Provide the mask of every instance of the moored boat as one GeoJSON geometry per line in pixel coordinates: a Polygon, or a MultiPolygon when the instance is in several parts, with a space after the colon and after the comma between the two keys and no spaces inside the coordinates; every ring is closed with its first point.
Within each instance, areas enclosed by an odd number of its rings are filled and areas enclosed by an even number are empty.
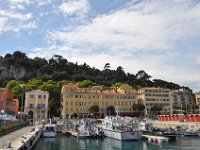
{"type": "Polygon", "coordinates": [[[72,135],[78,138],[100,138],[104,137],[104,135],[103,130],[97,127],[94,121],[94,119],[88,118],[84,118],[80,120],[79,124],[78,131],[77,131],[73,134],[72,135]]]}
{"type": "Polygon", "coordinates": [[[118,114],[118,109],[116,110],[117,114],[114,118],[114,116],[106,116],[102,121],[102,126],[105,136],[107,136],[107,137],[119,140],[137,140],[141,139],[142,135],[142,131],[139,128],[139,121],[135,120],[131,120],[131,126],[129,122],[129,124],[125,124],[125,120],[120,116],[118,114]]]}
{"type": "Polygon", "coordinates": [[[50,123],[44,125],[43,132],[43,137],[48,138],[52,138],[56,136],[56,125],[51,123],[51,121],[50,119],[50,123]]]}

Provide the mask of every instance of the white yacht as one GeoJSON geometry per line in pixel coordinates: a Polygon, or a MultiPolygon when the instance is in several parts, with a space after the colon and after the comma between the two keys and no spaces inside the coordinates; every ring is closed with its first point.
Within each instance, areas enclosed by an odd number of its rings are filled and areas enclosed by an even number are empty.
{"type": "Polygon", "coordinates": [[[43,137],[48,138],[55,137],[56,135],[56,125],[51,123],[51,119],[49,123],[44,125],[43,132],[43,137]]]}
{"type": "Polygon", "coordinates": [[[125,123],[125,119],[124,121],[123,117],[118,116],[118,112],[116,116],[117,117],[109,116],[105,117],[102,121],[102,126],[105,136],[107,136],[107,137],[119,140],[137,140],[141,139],[142,135],[142,131],[140,130],[139,129],[139,122],[135,121],[132,121],[131,126],[126,124],[125,123]]]}

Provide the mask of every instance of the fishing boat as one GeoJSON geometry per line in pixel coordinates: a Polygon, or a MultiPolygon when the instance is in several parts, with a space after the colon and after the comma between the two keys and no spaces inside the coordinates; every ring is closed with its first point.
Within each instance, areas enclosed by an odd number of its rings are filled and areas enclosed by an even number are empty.
{"type": "Polygon", "coordinates": [[[105,136],[107,136],[107,137],[119,140],[137,140],[141,139],[142,135],[142,131],[139,128],[139,122],[137,121],[132,121],[131,126],[126,124],[123,118],[124,117],[119,116],[118,113],[118,109],[116,110],[117,114],[114,118],[114,116],[106,116],[102,121],[102,126],[105,136]]]}
{"type": "Polygon", "coordinates": [[[104,136],[103,130],[102,129],[97,127],[95,123],[94,119],[88,118],[84,118],[80,120],[79,124],[78,131],[76,131],[76,134],[71,134],[77,137],[78,138],[103,138],[104,136]]]}
{"type": "Polygon", "coordinates": [[[51,118],[49,123],[44,125],[43,132],[43,137],[46,138],[51,138],[56,137],[56,126],[57,125],[53,124],[52,125],[51,118]]]}

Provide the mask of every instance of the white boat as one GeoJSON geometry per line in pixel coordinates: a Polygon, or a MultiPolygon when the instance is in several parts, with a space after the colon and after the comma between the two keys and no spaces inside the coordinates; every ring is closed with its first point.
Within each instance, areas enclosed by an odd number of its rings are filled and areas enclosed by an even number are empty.
{"type": "Polygon", "coordinates": [[[77,138],[99,138],[104,137],[103,130],[97,127],[95,123],[94,119],[88,118],[84,118],[80,120],[77,134],[77,138]]]}
{"type": "Polygon", "coordinates": [[[126,124],[125,125],[125,121],[122,116],[121,118],[117,113],[116,117],[110,116],[106,116],[102,121],[102,126],[105,136],[107,136],[107,137],[119,140],[137,140],[141,139],[142,135],[142,131],[139,128],[139,122],[133,121],[131,126],[126,124]]]}
{"type": "Polygon", "coordinates": [[[50,123],[44,125],[43,132],[43,137],[47,138],[51,138],[56,136],[56,125],[51,123],[51,119],[50,122],[50,123]]]}

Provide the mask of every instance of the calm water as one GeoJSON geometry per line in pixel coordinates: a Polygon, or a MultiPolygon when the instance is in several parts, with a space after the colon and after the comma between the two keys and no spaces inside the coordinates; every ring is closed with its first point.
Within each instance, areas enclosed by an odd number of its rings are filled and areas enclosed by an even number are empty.
{"type": "Polygon", "coordinates": [[[200,137],[179,137],[173,142],[166,143],[160,144],[156,144],[150,143],[146,141],[120,141],[108,138],[102,139],[81,139],[77,140],[73,137],[66,137],[62,135],[59,135],[55,138],[45,138],[47,139],[41,138],[39,141],[36,146],[34,150],[200,150],[200,137]]]}

